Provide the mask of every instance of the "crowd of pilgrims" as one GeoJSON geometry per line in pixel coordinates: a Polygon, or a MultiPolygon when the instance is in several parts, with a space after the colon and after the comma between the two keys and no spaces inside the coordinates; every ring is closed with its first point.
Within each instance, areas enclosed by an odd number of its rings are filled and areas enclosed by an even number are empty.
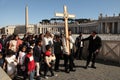
{"type": "Polygon", "coordinates": [[[66,38],[65,38],[64,34],[58,34],[54,35],[52,34],[48,31],[47,30],[45,34],[33,35],[31,35],[25,34],[23,38],[21,40],[18,35],[14,34],[9,36],[3,35],[1,36],[0,43],[0,65],[12,79],[15,79],[16,75],[19,76],[23,76],[23,80],[30,79],[28,80],[32,80],[35,78],[36,80],[40,80],[42,75],[43,75],[44,78],[48,79],[48,75],[47,72],[50,71],[51,75],[49,76],[59,76],[53,72],[56,71],[60,72],[59,68],[59,64],[61,59],[65,60],[64,61],[63,65],[64,69],[65,72],[68,73],[71,71],[75,71],[75,69],[74,58],[81,59],[82,57],[82,52],[81,52],[83,47],[83,43],[78,43],[73,39],[71,35],[71,31],[69,29],[69,38],[66,39],[69,40],[70,44],[70,54],[68,55],[65,51],[66,47],[67,48],[65,44],[66,44],[65,42],[66,38]],[[76,45],[76,46],[80,44],[81,44],[81,46],[74,54],[73,48],[73,44],[75,44],[76,43],[76,45]],[[81,54],[77,54],[77,53],[81,53],[81,54]]]}

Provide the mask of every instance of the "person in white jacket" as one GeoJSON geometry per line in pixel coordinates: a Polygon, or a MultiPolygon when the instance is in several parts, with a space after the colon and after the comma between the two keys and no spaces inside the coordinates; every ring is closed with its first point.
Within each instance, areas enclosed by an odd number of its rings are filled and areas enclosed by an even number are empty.
{"type": "Polygon", "coordinates": [[[53,37],[52,37],[50,32],[48,31],[47,31],[43,39],[43,52],[46,52],[46,48],[45,47],[46,45],[50,45],[52,48],[53,44],[53,37]]]}

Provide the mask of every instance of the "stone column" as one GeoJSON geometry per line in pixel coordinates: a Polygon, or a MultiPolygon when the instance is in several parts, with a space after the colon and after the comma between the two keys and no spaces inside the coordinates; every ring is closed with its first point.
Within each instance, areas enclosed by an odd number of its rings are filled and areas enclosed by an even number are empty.
{"type": "Polygon", "coordinates": [[[106,32],[107,34],[110,33],[109,25],[106,21],[106,32]]]}
{"type": "Polygon", "coordinates": [[[40,28],[40,33],[37,34],[43,33],[42,32],[42,28],[40,26],[39,30],[40,28]]]}
{"type": "Polygon", "coordinates": [[[42,26],[43,31],[41,32],[45,33],[45,30],[42,26]]]}
{"type": "Polygon", "coordinates": [[[81,32],[85,32],[83,30],[83,27],[81,27],[81,32]]]}
{"type": "Polygon", "coordinates": [[[101,34],[103,34],[103,23],[101,21],[100,26],[101,29],[100,30],[101,34]]]}
{"type": "Polygon", "coordinates": [[[43,33],[45,33],[45,28],[43,28],[43,33]]]}
{"type": "Polygon", "coordinates": [[[36,31],[33,33],[38,34],[38,29],[39,29],[37,25],[36,25],[34,29],[36,31]]]}
{"type": "Polygon", "coordinates": [[[92,33],[90,31],[92,30],[88,28],[90,27],[87,27],[87,33],[92,33]]]}
{"type": "Polygon", "coordinates": [[[44,28],[42,26],[42,33],[44,33],[44,28]]]}
{"type": "Polygon", "coordinates": [[[115,26],[114,28],[114,21],[112,24],[112,33],[114,34],[115,33],[114,30],[115,26]]]}
{"type": "Polygon", "coordinates": [[[59,32],[58,28],[56,28],[56,32],[59,32]]]}
{"type": "Polygon", "coordinates": [[[55,28],[53,28],[53,32],[51,33],[55,33],[55,28]]]}
{"type": "Polygon", "coordinates": [[[46,31],[49,29],[45,28],[45,34],[46,32],[46,31]]]}
{"type": "Polygon", "coordinates": [[[56,31],[56,28],[54,26],[54,32],[53,33],[57,32],[56,31]]]}
{"type": "Polygon", "coordinates": [[[105,22],[105,35],[107,32],[107,22],[105,22]]]}
{"type": "Polygon", "coordinates": [[[58,32],[56,27],[55,32],[55,33],[58,32]]]}
{"type": "Polygon", "coordinates": [[[120,20],[118,23],[118,32],[116,33],[120,33],[120,20]]]}
{"type": "Polygon", "coordinates": [[[41,28],[37,28],[35,32],[35,34],[39,34],[39,29],[41,28]]]}
{"type": "Polygon", "coordinates": [[[77,29],[77,34],[80,32],[79,29],[78,25],[77,27],[76,25],[77,29]]]}

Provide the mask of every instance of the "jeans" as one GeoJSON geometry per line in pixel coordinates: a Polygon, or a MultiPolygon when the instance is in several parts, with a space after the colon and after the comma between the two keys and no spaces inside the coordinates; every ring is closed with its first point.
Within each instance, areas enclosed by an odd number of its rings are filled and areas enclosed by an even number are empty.
{"type": "Polygon", "coordinates": [[[34,80],[35,71],[34,70],[30,72],[29,76],[29,80],[34,80]]]}

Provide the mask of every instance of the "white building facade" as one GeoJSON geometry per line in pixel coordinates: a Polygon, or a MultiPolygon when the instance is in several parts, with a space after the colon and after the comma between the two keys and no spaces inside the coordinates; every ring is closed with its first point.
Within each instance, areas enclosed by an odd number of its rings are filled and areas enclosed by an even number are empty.
{"type": "MultiPolygon", "coordinates": [[[[92,22],[83,23],[77,24],[79,23],[73,23],[69,24],[71,23],[68,24],[69,28],[70,29],[71,29],[73,34],[78,34],[80,32],[84,32],[82,33],[88,34],[92,32],[90,31],[95,31],[99,33],[100,34],[120,34],[120,15],[118,16],[106,17],[108,16],[104,17],[101,14],[98,20],[90,21],[92,22]]],[[[54,34],[60,32],[64,31],[64,22],[56,22],[58,23],[54,23],[42,24],[41,23],[35,24],[29,24],[27,28],[27,32],[32,34],[36,34],[45,33],[47,31],[49,31],[54,34]]],[[[25,31],[25,27],[26,29],[25,25],[14,25],[10,26],[7,26],[3,28],[2,27],[0,31],[2,35],[3,34],[12,34],[14,33],[19,34],[23,34],[27,33],[25,31]]]]}
{"type": "Polygon", "coordinates": [[[100,32],[98,33],[105,34],[119,34],[120,32],[120,13],[119,16],[114,16],[116,15],[110,16],[108,18],[107,14],[104,18],[102,15],[103,14],[101,14],[98,20],[99,26],[100,27],[98,27],[100,32]]]}

